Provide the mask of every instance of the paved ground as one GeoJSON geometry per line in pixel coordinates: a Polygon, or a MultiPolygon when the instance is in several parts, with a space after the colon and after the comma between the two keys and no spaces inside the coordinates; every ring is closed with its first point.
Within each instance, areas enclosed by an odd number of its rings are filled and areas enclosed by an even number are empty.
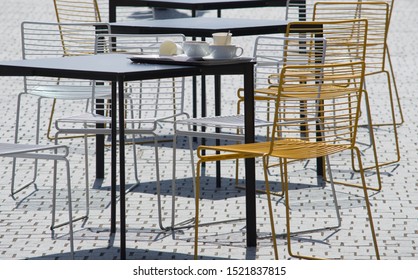
{"type": "MultiPolygon", "coordinates": [[[[402,157],[400,162],[382,169],[383,188],[382,192],[369,192],[382,259],[417,259],[418,221],[418,174],[417,131],[417,100],[414,96],[417,87],[418,43],[418,19],[414,16],[418,11],[418,2],[411,0],[396,1],[389,38],[390,49],[395,69],[406,122],[398,128],[402,157]]],[[[0,162],[0,259],[69,259],[69,244],[66,230],[58,230],[52,237],[50,229],[52,171],[50,162],[41,166],[37,189],[30,188],[23,192],[14,200],[9,196],[10,184],[11,161],[3,158],[0,162]]],[[[127,237],[128,259],[192,259],[193,245],[193,229],[187,229],[174,232],[163,232],[158,226],[154,176],[153,148],[144,144],[139,151],[142,174],[140,186],[127,194],[127,237]]],[[[301,235],[294,238],[294,250],[332,258],[355,259],[372,259],[373,255],[370,236],[365,214],[364,201],[359,190],[345,187],[338,187],[338,194],[343,220],[340,230],[301,235]]],[[[205,259],[273,259],[273,254],[265,195],[259,193],[257,200],[258,248],[245,248],[245,223],[241,221],[202,227],[200,238],[200,256],[205,259]]],[[[295,218],[293,222],[294,231],[334,223],[329,186],[321,182],[318,188],[312,161],[292,165],[291,186],[292,208],[295,218]]],[[[102,185],[90,188],[90,217],[85,225],[77,224],[75,228],[76,259],[118,259],[119,235],[109,238],[109,187],[110,177],[106,177],[102,185]]],[[[0,60],[20,59],[20,23],[25,20],[54,21],[52,0],[4,0],[3,0],[0,21],[0,60]]],[[[244,191],[235,188],[233,176],[234,163],[224,163],[222,189],[214,189],[214,166],[209,165],[203,179],[202,212],[204,221],[214,221],[245,217],[244,191]]],[[[16,98],[22,87],[22,78],[0,77],[0,96],[2,119],[0,126],[2,142],[12,142],[15,119],[16,98]]],[[[188,219],[193,213],[193,196],[191,186],[191,174],[185,142],[181,141],[177,163],[177,183],[179,187],[176,214],[178,220],[188,219]]],[[[82,214],[84,210],[84,179],[82,142],[78,140],[69,140],[61,142],[70,145],[75,213],[82,214]]],[[[160,149],[164,199],[164,224],[169,224],[172,159],[172,148],[170,143],[164,143],[160,149]]],[[[384,121],[389,112],[384,80],[379,77],[367,79],[374,110],[374,121],[384,121]]],[[[375,129],[381,161],[395,158],[392,130],[387,128],[375,129]]],[[[244,17],[283,18],[284,10],[279,8],[269,9],[232,10],[223,12],[224,17],[244,17]]],[[[357,181],[359,176],[351,171],[348,155],[333,161],[335,177],[357,181]]],[[[225,91],[224,112],[235,109],[235,89],[240,86],[241,79],[235,78],[223,83],[225,91]]],[[[25,130],[21,141],[30,141],[34,134],[34,125],[31,120],[34,113],[33,100],[27,99],[24,104],[25,130]]],[[[279,234],[285,232],[283,199],[275,197],[276,227],[279,234]]],[[[254,37],[234,38],[236,44],[241,45],[250,55],[254,37]]],[[[21,162],[18,177],[22,181],[30,176],[31,166],[29,162],[21,162]]],[[[62,114],[67,114],[80,110],[83,104],[61,105],[58,110],[62,114]]],[[[126,17],[149,17],[152,13],[146,9],[126,11],[126,17]]],[[[65,188],[59,190],[60,219],[65,219],[65,188]]],[[[289,259],[285,239],[278,239],[280,258],[289,259]]],[[[371,161],[371,153],[367,145],[361,145],[366,163],[371,161]]],[[[367,143],[367,130],[360,130],[359,143],[367,143]]],[[[133,182],[132,161],[127,163],[128,173],[128,182],[133,182]]],[[[376,185],[375,175],[370,172],[367,177],[370,184],[376,185]]],[[[260,189],[264,185],[260,169],[257,176],[260,189]]],[[[47,119],[48,103],[44,102],[43,120],[47,119]]],[[[92,144],[90,151],[91,158],[95,157],[92,144]]],[[[208,12],[203,16],[214,16],[213,12],[208,12]]],[[[94,159],[90,167],[94,171],[94,159]]],[[[126,153],[132,152],[129,146],[126,153]]]]}

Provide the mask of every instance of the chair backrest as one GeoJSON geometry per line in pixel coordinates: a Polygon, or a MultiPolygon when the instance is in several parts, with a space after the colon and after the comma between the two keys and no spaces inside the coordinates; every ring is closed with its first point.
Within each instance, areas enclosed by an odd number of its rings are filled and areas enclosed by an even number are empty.
{"type": "MultiPolygon", "coordinates": [[[[356,131],[359,114],[364,78],[364,62],[321,64],[305,66],[301,65],[285,66],[281,72],[279,91],[276,104],[276,112],[274,124],[272,146],[277,139],[293,139],[297,141],[320,142],[330,144],[341,144],[350,147],[355,144],[356,131]]],[[[296,154],[303,151],[295,150],[296,154]]]]}
{"type": "MultiPolygon", "coordinates": [[[[109,33],[110,29],[109,24],[99,23],[57,23],[35,22],[23,22],[21,26],[22,50],[22,59],[29,59],[52,58],[67,56],[86,55],[94,54],[95,50],[95,40],[97,33],[109,33]]],[[[42,95],[45,91],[44,86],[48,85],[52,86],[68,84],[72,86],[76,80],[70,79],[64,79],[41,77],[24,77],[25,92],[32,93],[38,95],[38,93],[42,95]]],[[[87,84],[91,82],[79,80],[78,84],[87,84]]]]}
{"type": "Polygon", "coordinates": [[[367,20],[363,19],[352,19],[350,20],[335,20],[323,21],[299,22],[292,22],[288,24],[286,34],[288,36],[297,36],[303,38],[326,38],[327,42],[327,46],[325,60],[327,64],[333,63],[359,61],[364,61],[366,53],[367,32],[368,24],[367,20]]]}
{"type": "MultiPolygon", "coordinates": [[[[146,119],[153,120],[160,120],[184,113],[184,77],[172,78],[148,80],[126,83],[125,88],[127,100],[126,112],[128,118],[144,120],[146,119]]],[[[181,45],[185,40],[185,36],[180,34],[160,35],[142,35],[120,34],[110,34],[105,36],[99,35],[96,38],[96,52],[102,52],[119,53],[135,55],[141,54],[144,55],[158,55],[161,43],[168,40],[181,45]]]]}
{"type": "Polygon", "coordinates": [[[287,0],[286,7],[286,9],[285,20],[292,21],[311,21],[312,19],[313,1],[311,0],[287,0]]]}
{"type": "Polygon", "coordinates": [[[366,50],[366,74],[370,74],[383,71],[385,66],[385,57],[387,45],[386,43],[390,19],[390,8],[388,3],[382,2],[376,2],[365,1],[361,2],[317,2],[314,6],[314,21],[334,20],[355,19],[366,19],[368,22],[368,26],[366,50]]]}
{"type": "MultiPolygon", "coordinates": [[[[311,0],[287,0],[286,4],[286,8],[285,19],[289,21],[311,21],[313,17],[313,13],[314,7],[315,2],[325,2],[327,1],[332,2],[336,2],[335,0],[315,0],[317,1],[311,0]]],[[[376,0],[339,0],[338,2],[377,2],[376,0]]],[[[392,8],[395,0],[380,0],[379,2],[384,2],[389,4],[390,8],[390,15],[392,12],[392,8]]]]}
{"type": "Polygon", "coordinates": [[[61,23],[80,22],[102,22],[101,17],[97,0],[53,0],[56,14],[57,22],[61,23]]]}
{"type": "Polygon", "coordinates": [[[389,6],[389,22],[390,22],[392,15],[393,10],[395,2],[395,0],[377,0],[379,1],[375,0],[358,0],[358,2],[383,2],[388,4],[389,6]]]}
{"type": "Polygon", "coordinates": [[[276,36],[260,36],[256,38],[253,55],[257,62],[255,66],[255,88],[264,88],[278,85],[278,75],[283,67],[287,65],[302,65],[319,63],[322,64],[325,62],[326,38],[307,38],[276,36]]]}

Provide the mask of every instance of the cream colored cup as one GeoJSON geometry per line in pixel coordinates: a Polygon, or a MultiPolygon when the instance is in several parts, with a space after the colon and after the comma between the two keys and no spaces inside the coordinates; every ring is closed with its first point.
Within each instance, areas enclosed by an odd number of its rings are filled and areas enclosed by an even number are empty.
{"type": "Polygon", "coordinates": [[[215,59],[230,59],[238,57],[242,55],[243,53],[243,48],[235,46],[236,45],[211,45],[210,48],[211,53],[211,57],[215,59]]]}
{"type": "Polygon", "coordinates": [[[167,41],[162,42],[159,49],[159,54],[162,56],[171,56],[178,55],[183,53],[183,49],[182,48],[179,44],[177,44],[170,40],[165,40],[167,41]]]}
{"type": "Polygon", "coordinates": [[[231,45],[232,33],[228,32],[221,32],[217,33],[213,33],[212,35],[213,39],[213,45],[231,45]]]}

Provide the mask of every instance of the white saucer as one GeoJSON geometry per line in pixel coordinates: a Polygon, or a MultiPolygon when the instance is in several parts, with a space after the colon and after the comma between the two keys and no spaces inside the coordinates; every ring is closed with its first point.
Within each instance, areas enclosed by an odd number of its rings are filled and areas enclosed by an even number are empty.
{"type": "Polygon", "coordinates": [[[241,57],[225,58],[214,58],[213,56],[209,55],[210,56],[205,56],[201,58],[204,60],[233,60],[238,59],[241,57]]]}

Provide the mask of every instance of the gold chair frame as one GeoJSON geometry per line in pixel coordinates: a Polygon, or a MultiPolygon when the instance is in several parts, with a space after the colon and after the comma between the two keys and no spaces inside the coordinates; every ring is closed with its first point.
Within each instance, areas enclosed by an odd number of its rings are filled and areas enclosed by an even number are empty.
{"type": "Polygon", "coordinates": [[[357,155],[358,163],[360,167],[360,174],[366,207],[376,258],[380,258],[367,189],[365,177],[359,150],[355,144],[363,87],[365,72],[365,62],[353,62],[348,63],[300,66],[287,66],[282,68],[275,107],[275,118],[270,141],[257,143],[220,146],[200,146],[197,151],[198,156],[195,201],[195,230],[194,251],[195,259],[198,258],[199,225],[200,211],[199,206],[201,165],[206,162],[249,158],[262,158],[264,172],[275,258],[278,259],[278,254],[271,197],[267,171],[269,157],[275,157],[280,159],[282,174],[282,184],[286,202],[286,220],[288,251],[291,256],[308,259],[319,259],[314,256],[309,256],[293,253],[291,245],[291,234],[287,160],[301,160],[320,157],[326,157],[337,154],[346,150],[353,150],[357,155]],[[206,154],[207,150],[216,154],[206,154]]]}

